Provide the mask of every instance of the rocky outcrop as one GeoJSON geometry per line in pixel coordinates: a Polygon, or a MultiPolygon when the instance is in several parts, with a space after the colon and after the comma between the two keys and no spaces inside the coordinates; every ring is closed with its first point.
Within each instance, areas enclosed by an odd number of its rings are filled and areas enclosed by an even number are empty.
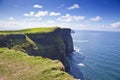
{"type": "Polygon", "coordinates": [[[65,29],[57,28],[55,31],[46,33],[40,33],[18,34],[0,35],[0,47],[7,47],[13,49],[20,50],[27,53],[28,54],[34,56],[41,56],[47,58],[53,59],[53,60],[57,59],[62,62],[65,67],[65,71],[68,72],[70,71],[70,67],[66,56],[71,53],[73,52],[73,43],[71,35],[71,30],[69,29],[65,29]]]}

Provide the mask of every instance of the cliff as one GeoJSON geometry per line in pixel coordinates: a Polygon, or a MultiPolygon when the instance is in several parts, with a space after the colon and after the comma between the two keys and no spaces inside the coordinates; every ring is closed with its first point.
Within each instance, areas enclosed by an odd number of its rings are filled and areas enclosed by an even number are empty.
{"type": "Polygon", "coordinates": [[[16,50],[24,52],[28,54],[28,55],[35,56],[41,56],[45,58],[49,58],[54,60],[58,60],[62,62],[65,68],[65,71],[68,72],[70,71],[70,67],[68,62],[67,59],[67,54],[69,54],[73,52],[73,45],[72,38],[70,32],[71,34],[71,30],[69,29],[68,29],[55,28],[50,31],[48,31],[44,30],[43,32],[39,31],[35,32],[29,32],[30,30],[29,31],[25,30],[19,31],[6,31],[6,32],[4,31],[0,32],[0,47],[7,47],[7,48],[16,50]]]}

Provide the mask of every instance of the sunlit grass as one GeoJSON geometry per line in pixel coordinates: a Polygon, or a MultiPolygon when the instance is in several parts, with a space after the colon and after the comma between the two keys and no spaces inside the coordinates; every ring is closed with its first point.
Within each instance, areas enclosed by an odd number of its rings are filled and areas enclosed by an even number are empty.
{"type": "Polygon", "coordinates": [[[25,53],[19,51],[7,49],[8,48],[0,48],[0,79],[3,80],[73,80],[73,78],[68,74],[63,71],[64,70],[64,66],[59,61],[55,60],[51,60],[46,58],[38,57],[29,56],[25,53]]]}
{"type": "Polygon", "coordinates": [[[50,28],[44,27],[46,28],[34,28],[21,30],[13,30],[9,31],[5,30],[4,31],[0,31],[0,34],[21,34],[34,33],[43,33],[52,32],[59,27],[48,27],[50,28]]]}

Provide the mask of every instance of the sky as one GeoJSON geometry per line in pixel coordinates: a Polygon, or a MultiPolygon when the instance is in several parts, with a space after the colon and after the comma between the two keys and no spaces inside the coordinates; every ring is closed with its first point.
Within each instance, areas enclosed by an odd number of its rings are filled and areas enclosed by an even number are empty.
{"type": "Polygon", "coordinates": [[[56,26],[64,28],[68,28],[80,30],[89,30],[116,31],[120,31],[120,0],[0,0],[0,30],[12,30],[29,28],[40,27],[49,27],[56,26]]]}

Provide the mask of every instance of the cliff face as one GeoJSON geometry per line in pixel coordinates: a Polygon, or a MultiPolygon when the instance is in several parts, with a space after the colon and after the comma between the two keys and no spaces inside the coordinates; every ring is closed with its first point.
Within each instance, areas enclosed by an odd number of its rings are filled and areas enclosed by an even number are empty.
{"type": "Polygon", "coordinates": [[[53,60],[57,59],[61,61],[65,67],[65,71],[69,72],[70,68],[69,63],[68,63],[66,55],[72,53],[73,51],[73,44],[71,34],[71,30],[69,29],[63,29],[57,28],[55,31],[46,33],[40,33],[19,34],[2,35],[0,35],[0,47],[7,47],[12,49],[19,50],[25,52],[30,55],[37,56],[41,56],[47,58],[53,59],[53,60]]]}

